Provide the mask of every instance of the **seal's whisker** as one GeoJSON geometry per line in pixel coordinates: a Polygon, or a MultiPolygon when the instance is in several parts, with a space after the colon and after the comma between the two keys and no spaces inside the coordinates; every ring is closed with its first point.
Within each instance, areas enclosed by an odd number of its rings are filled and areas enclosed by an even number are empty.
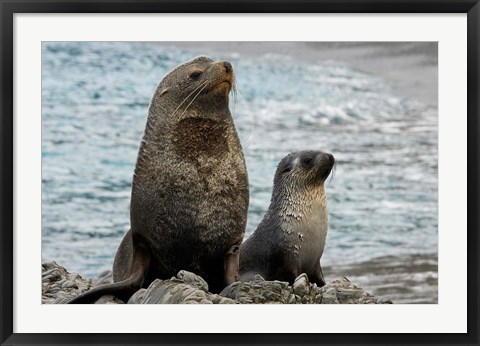
{"type": "Polygon", "coordinates": [[[200,88],[208,83],[208,80],[206,80],[194,89],[190,94],[185,97],[183,101],[179,104],[172,114],[171,116],[173,117],[176,113],[178,110],[186,100],[200,88]]]}
{"type": "Polygon", "coordinates": [[[336,169],[336,164],[335,162],[332,168],[330,177],[328,185],[329,183],[329,186],[332,181],[335,175],[336,169]]]}
{"type": "Polygon", "coordinates": [[[255,124],[255,118],[248,104],[240,91],[238,87],[237,86],[236,91],[244,104],[249,115],[250,121],[249,121],[251,126],[248,132],[248,134],[246,138],[245,137],[245,141],[247,141],[249,140],[251,135],[254,134],[255,124]]]}
{"type": "Polygon", "coordinates": [[[207,86],[207,84],[205,84],[197,93],[192,100],[187,106],[183,112],[182,112],[181,116],[183,116],[183,114],[187,111],[190,106],[201,93],[207,86]]]}
{"type": "Polygon", "coordinates": [[[233,118],[236,118],[236,113],[237,97],[237,92],[236,79],[234,75],[233,78],[232,91],[233,105],[232,114],[233,118]]]}

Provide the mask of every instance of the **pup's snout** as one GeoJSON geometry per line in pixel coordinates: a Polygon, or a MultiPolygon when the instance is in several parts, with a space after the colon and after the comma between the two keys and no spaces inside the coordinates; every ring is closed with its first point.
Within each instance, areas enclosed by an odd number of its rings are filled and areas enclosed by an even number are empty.
{"type": "Polygon", "coordinates": [[[329,153],[326,153],[326,155],[331,163],[333,164],[335,163],[335,159],[333,155],[329,153]]]}

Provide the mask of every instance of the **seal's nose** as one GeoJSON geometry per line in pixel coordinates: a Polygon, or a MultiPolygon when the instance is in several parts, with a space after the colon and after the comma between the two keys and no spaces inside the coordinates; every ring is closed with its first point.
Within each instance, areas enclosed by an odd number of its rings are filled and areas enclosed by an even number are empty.
{"type": "Polygon", "coordinates": [[[223,64],[226,72],[229,73],[233,70],[233,68],[230,62],[224,61],[223,64]]]}
{"type": "Polygon", "coordinates": [[[333,164],[335,163],[335,160],[333,155],[329,153],[326,153],[327,156],[330,162],[333,164]]]}

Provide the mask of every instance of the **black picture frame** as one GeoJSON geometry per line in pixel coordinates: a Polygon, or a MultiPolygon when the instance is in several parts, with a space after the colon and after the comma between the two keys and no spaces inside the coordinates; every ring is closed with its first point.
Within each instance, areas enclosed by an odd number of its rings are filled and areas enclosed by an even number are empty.
{"type": "Polygon", "coordinates": [[[374,344],[393,344],[478,345],[479,305],[479,278],[478,251],[480,247],[478,235],[479,157],[480,135],[479,119],[480,79],[480,48],[479,29],[480,7],[479,0],[328,0],[243,0],[223,1],[219,0],[197,1],[187,0],[167,1],[157,0],[89,1],[46,0],[30,1],[0,0],[1,22],[1,129],[1,156],[0,160],[1,202],[0,214],[1,226],[1,321],[0,340],[2,345],[56,345],[60,344],[73,345],[113,345],[226,344],[244,345],[265,344],[355,344],[359,345],[374,344]],[[468,254],[468,310],[468,332],[464,334],[234,334],[32,334],[13,333],[13,234],[14,230],[13,217],[13,182],[15,178],[13,166],[14,153],[13,140],[13,17],[15,13],[230,13],[467,13],[468,75],[467,81],[468,93],[468,136],[467,140],[468,170],[468,254]]]}

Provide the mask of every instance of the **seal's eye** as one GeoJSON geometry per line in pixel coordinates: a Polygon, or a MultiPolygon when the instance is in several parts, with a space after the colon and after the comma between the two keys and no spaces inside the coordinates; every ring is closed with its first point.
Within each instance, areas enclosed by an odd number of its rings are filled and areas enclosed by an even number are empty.
{"type": "Polygon", "coordinates": [[[311,157],[303,157],[301,163],[302,161],[302,165],[306,168],[311,168],[313,165],[313,158],[311,157]]]}
{"type": "Polygon", "coordinates": [[[195,71],[191,73],[190,74],[190,78],[194,80],[198,79],[201,76],[202,72],[203,71],[197,71],[199,70],[195,71]]]}

